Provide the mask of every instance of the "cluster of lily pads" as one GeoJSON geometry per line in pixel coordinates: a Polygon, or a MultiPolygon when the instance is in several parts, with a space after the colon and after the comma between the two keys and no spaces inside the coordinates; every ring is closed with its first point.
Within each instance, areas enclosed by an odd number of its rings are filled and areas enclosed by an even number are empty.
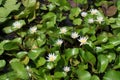
{"type": "Polygon", "coordinates": [[[95,0],[97,1],[91,0],[0,0],[0,25],[1,29],[0,34],[0,80],[119,80],[120,70],[120,12],[120,0],[95,0]]]}

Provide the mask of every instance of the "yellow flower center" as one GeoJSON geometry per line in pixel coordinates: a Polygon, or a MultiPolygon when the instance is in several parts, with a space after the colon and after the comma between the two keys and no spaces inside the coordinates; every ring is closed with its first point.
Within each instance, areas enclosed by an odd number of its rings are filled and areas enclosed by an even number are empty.
{"type": "Polygon", "coordinates": [[[82,43],[86,43],[86,39],[81,39],[80,42],[82,43]]]}
{"type": "Polygon", "coordinates": [[[49,59],[50,61],[54,61],[55,59],[54,55],[53,57],[52,55],[49,59]]]}

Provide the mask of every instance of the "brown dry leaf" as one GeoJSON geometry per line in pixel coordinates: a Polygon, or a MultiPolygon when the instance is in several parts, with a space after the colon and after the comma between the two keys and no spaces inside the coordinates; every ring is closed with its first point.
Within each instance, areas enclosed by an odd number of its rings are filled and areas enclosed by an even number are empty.
{"type": "Polygon", "coordinates": [[[110,6],[110,7],[106,9],[106,16],[112,16],[116,14],[117,10],[116,6],[112,5],[114,6],[110,6]]]}
{"type": "Polygon", "coordinates": [[[70,2],[71,7],[77,7],[79,5],[72,0],[68,0],[69,4],[70,2]]]}

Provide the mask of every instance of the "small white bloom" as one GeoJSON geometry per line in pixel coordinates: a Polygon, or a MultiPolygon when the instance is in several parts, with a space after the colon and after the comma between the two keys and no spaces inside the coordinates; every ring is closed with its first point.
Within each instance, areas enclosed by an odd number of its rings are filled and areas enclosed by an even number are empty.
{"type": "Polygon", "coordinates": [[[94,22],[93,18],[89,18],[91,19],[88,19],[88,23],[93,23],[94,22]]]}
{"type": "Polygon", "coordinates": [[[31,73],[27,73],[29,74],[27,75],[31,77],[33,75],[31,73]]]}
{"type": "Polygon", "coordinates": [[[60,46],[61,44],[62,46],[63,40],[62,39],[58,39],[56,42],[56,44],[60,46]]]}
{"type": "Polygon", "coordinates": [[[35,26],[33,27],[32,27],[29,29],[31,34],[35,33],[37,31],[37,27],[35,26]]]}
{"type": "Polygon", "coordinates": [[[81,43],[80,46],[86,44],[87,43],[87,39],[89,38],[86,37],[79,37],[81,38],[77,40],[81,43]]]}
{"type": "Polygon", "coordinates": [[[29,70],[31,68],[28,66],[26,66],[26,69],[29,70]]]}
{"type": "Polygon", "coordinates": [[[62,27],[61,29],[60,27],[60,33],[65,34],[67,32],[67,28],[66,27],[62,27]]]}
{"type": "Polygon", "coordinates": [[[66,66],[62,69],[66,72],[69,72],[70,71],[70,67],[66,66]]]}
{"type": "Polygon", "coordinates": [[[26,69],[28,73],[28,76],[31,77],[32,73],[31,75],[30,67],[28,66],[26,66],[26,69]]]}
{"type": "Polygon", "coordinates": [[[49,53],[49,54],[47,58],[48,60],[46,61],[52,62],[56,60],[57,56],[53,53],[49,53]]]}
{"type": "Polygon", "coordinates": [[[87,12],[82,12],[81,15],[82,17],[86,17],[87,16],[87,12]]]}
{"type": "Polygon", "coordinates": [[[17,21],[13,23],[13,26],[16,28],[21,28],[22,26],[20,22],[17,21]]]}
{"type": "Polygon", "coordinates": [[[71,34],[71,36],[74,40],[75,39],[80,36],[77,34],[79,33],[74,32],[71,34]]]}
{"type": "Polygon", "coordinates": [[[90,11],[92,15],[96,15],[98,11],[97,9],[91,9],[90,11]]]}
{"type": "Polygon", "coordinates": [[[102,21],[104,21],[102,16],[99,17],[98,16],[96,21],[97,21],[100,25],[102,21]]]}
{"type": "Polygon", "coordinates": [[[10,80],[8,78],[5,80],[10,80]]]}

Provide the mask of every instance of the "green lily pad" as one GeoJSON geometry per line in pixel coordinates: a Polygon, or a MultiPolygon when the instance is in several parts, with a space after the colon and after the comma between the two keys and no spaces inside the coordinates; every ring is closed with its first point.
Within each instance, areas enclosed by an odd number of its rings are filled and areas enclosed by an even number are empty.
{"type": "Polygon", "coordinates": [[[120,71],[110,70],[111,71],[107,71],[104,76],[103,79],[104,80],[119,80],[120,79],[119,74],[120,76],[120,71]]]}
{"type": "Polygon", "coordinates": [[[6,42],[8,43],[4,44],[4,47],[3,45],[4,50],[18,50],[19,48],[19,47],[18,43],[14,42],[6,42]]]}
{"type": "Polygon", "coordinates": [[[71,58],[73,56],[77,55],[79,52],[79,48],[74,48],[70,49],[71,48],[67,49],[66,48],[65,52],[64,52],[67,59],[71,58]]]}
{"type": "Polygon", "coordinates": [[[0,60],[0,68],[2,68],[6,65],[6,61],[4,60],[0,60]]]}
{"type": "Polygon", "coordinates": [[[117,56],[115,62],[113,69],[119,69],[120,67],[120,56],[117,56]]]}
{"type": "Polygon", "coordinates": [[[77,8],[72,8],[70,12],[69,18],[72,20],[75,18],[73,17],[76,17],[80,14],[81,10],[80,8],[76,7],[77,8]]]}
{"type": "Polygon", "coordinates": [[[19,52],[18,52],[16,56],[19,58],[23,58],[24,56],[28,54],[29,53],[25,51],[21,51],[19,52]]]}
{"type": "Polygon", "coordinates": [[[95,43],[96,45],[107,42],[108,40],[108,36],[106,32],[101,33],[97,38],[97,41],[95,43]]]}
{"type": "Polygon", "coordinates": [[[31,50],[28,54],[29,58],[33,60],[33,61],[39,57],[39,55],[42,55],[46,50],[43,48],[39,48],[41,49],[37,49],[31,50]]]}
{"type": "Polygon", "coordinates": [[[74,25],[81,25],[82,21],[82,19],[78,18],[76,19],[74,19],[73,22],[74,25]]]}
{"type": "Polygon", "coordinates": [[[79,80],[90,80],[91,76],[91,75],[88,71],[82,70],[77,70],[77,73],[79,80]]]}
{"type": "Polygon", "coordinates": [[[116,54],[112,52],[111,52],[106,55],[109,61],[110,62],[114,61],[116,57],[116,54]]]}
{"type": "Polygon", "coordinates": [[[26,69],[22,63],[20,62],[18,62],[20,61],[16,59],[12,59],[10,62],[10,64],[12,68],[17,74],[16,74],[18,78],[24,79],[28,79],[28,74],[26,69]]]}
{"type": "Polygon", "coordinates": [[[68,74],[64,72],[55,72],[54,75],[55,78],[62,78],[66,76],[68,74]]]}
{"type": "Polygon", "coordinates": [[[36,66],[38,67],[42,66],[46,63],[46,59],[43,57],[41,57],[37,59],[36,62],[36,66]]]}
{"type": "Polygon", "coordinates": [[[9,42],[9,40],[5,40],[1,42],[0,45],[0,55],[2,55],[4,51],[3,45],[8,42],[9,42]]]}
{"type": "Polygon", "coordinates": [[[98,71],[101,73],[103,73],[106,69],[108,65],[109,62],[107,56],[106,55],[102,55],[102,54],[98,56],[98,65],[97,63],[98,71]]]}
{"type": "Polygon", "coordinates": [[[94,75],[93,75],[90,80],[100,80],[100,78],[98,76],[94,75]]]}

